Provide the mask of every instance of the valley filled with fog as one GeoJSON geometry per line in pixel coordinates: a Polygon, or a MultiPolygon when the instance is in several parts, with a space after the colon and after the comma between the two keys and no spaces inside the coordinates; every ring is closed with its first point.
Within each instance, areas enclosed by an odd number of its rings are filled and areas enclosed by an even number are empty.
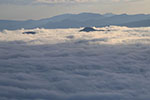
{"type": "Polygon", "coordinates": [[[13,30],[4,30],[0,32],[0,100],[148,100],[150,97],[150,27],[146,27],[132,28],[116,26],[110,26],[108,27],[95,28],[98,30],[102,30],[104,31],[84,32],[78,32],[83,28],[56,29],[50,29],[38,28],[29,30],[25,29],[13,30]],[[37,32],[34,34],[23,34],[23,32],[27,32],[29,31],[37,32]]]}

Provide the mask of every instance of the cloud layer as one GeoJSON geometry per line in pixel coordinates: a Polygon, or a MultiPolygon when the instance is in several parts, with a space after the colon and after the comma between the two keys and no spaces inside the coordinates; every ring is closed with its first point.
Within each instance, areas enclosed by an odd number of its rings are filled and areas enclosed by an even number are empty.
{"type": "Polygon", "coordinates": [[[61,3],[74,2],[82,3],[85,2],[94,2],[94,0],[93,1],[89,0],[35,0],[35,2],[40,3],[61,3]]]}
{"type": "Polygon", "coordinates": [[[106,0],[108,1],[104,0],[1,0],[0,3],[1,4],[33,4],[37,3],[48,4],[52,4],[56,3],[54,4],[59,3],[77,3],[92,2],[123,2],[136,1],[134,0],[106,0]]]}
{"type": "Polygon", "coordinates": [[[0,33],[0,96],[0,100],[111,100],[148,100],[150,97],[149,92],[150,94],[150,67],[149,69],[150,61],[150,27],[144,28],[132,28],[112,26],[110,27],[98,28],[106,31],[92,32],[87,33],[85,32],[79,32],[80,29],[50,29],[16,30],[12,31],[6,30],[0,33]],[[33,35],[29,34],[21,34],[27,31],[34,31],[38,34],[33,35]]]}

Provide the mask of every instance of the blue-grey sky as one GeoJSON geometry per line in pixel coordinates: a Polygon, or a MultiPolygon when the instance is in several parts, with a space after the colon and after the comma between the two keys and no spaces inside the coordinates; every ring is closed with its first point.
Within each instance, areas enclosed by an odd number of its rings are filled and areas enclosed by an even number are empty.
{"type": "Polygon", "coordinates": [[[112,13],[119,14],[123,13],[134,14],[144,13],[145,14],[150,14],[150,8],[149,3],[150,5],[150,0],[0,0],[0,19],[22,20],[31,19],[38,19],[45,18],[61,14],[68,13],[78,13],[85,12],[102,13],[100,14],[108,13],[112,13]]]}

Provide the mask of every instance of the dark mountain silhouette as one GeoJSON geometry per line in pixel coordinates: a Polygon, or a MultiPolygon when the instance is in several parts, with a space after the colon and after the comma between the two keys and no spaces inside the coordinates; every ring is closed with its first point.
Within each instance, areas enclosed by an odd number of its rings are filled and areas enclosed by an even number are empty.
{"type": "Polygon", "coordinates": [[[107,13],[105,14],[102,15],[106,17],[111,17],[115,15],[116,14],[110,13],[107,13]]]}
{"type": "Polygon", "coordinates": [[[36,32],[32,31],[26,31],[28,32],[23,32],[23,34],[36,34],[36,32]]]}
{"type": "Polygon", "coordinates": [[[122,26],[135,27],[146,27],[150,26],[150,19],[146,20],[144,20],[132,22],[127,23],[120,25],[122,26]]]}
{"type": "Polygon", "coordinates": [[[67,19],[57,22],[50,22],[46,24],[43,26],[41,27],[48,28],[72,28],[85,27],[89,27],[93,26],[100,27],[111,25],[118,25],[131,22],[137,21],[141,20],[150,19],[150,15],[139,14],[137,15],[130,15],[124,14],[118,15],[114,15],[110,17],[105,17],[100,15],[98,18],[98,15],[95,19],[95,17],[90,17],[87,19],[85,20],[84,18],[86,17],[82,17],[80,16],[82,14],[78,14],[80,15],[75,15],[75,16],[79,16],[79,17],[71,17],[67,19]]]}
{"type": "Polygon", "coordinates": [[[97,30],[91,27],[86,27],[83,29],[79,31],[82,32],[86,32],[97,31],[97,30]]]}
{"type": "Polygon", "coordinates": [[[90,13],[82,13],[78,14],[64,14],[56,16],[49,18],[42,19],[38,20],[28,20],[24,21],[0,20],[0,30],[8,29],[11,30],[23,28],[27,29],[38,28],[36,27],[43,28],[72,28],[87,27],[91,27],[95,26],[98,27],[102,27],[110,25],[122,25],[134,27],[150,26],[149,23],[150,18],[150,14],[145,14],[129,15],[125,14],[117,15],[109,13],[101,15],[102,14],[90,13]],[[146,21],[147,19],[148,21],[148,22],[146,21]],[[138,25],[136,24],[137,22],[138,24],[138,25]]]}
{"type": "Polygon", "coordinates": [[[126,23],[130,22],[143,20],[148,19],[150,19],[150,15],[142,14],[130,15],[124,14],[120,14],[122,15],[117,15],[110,17],[109,17],[104,20],[108,22],[106,23],[112,24],[116,24],[114,25],[119,24],[126,23]]]}

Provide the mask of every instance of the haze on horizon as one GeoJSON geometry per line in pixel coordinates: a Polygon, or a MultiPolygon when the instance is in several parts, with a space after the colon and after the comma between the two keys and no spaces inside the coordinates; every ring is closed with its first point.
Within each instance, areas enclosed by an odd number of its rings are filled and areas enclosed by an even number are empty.
{"type": "Polygon", "coordinates": [[[123,14],[121,13],[134,14],[150,14],[150,8],[149,3],[150,5],[150,0],[0,0],[0,19],[18,20],[37,19],[46,18],[61,14],[70,13],[76,13],[87,12],[98,13],[102,14],[106,13],[123,14]]]}

